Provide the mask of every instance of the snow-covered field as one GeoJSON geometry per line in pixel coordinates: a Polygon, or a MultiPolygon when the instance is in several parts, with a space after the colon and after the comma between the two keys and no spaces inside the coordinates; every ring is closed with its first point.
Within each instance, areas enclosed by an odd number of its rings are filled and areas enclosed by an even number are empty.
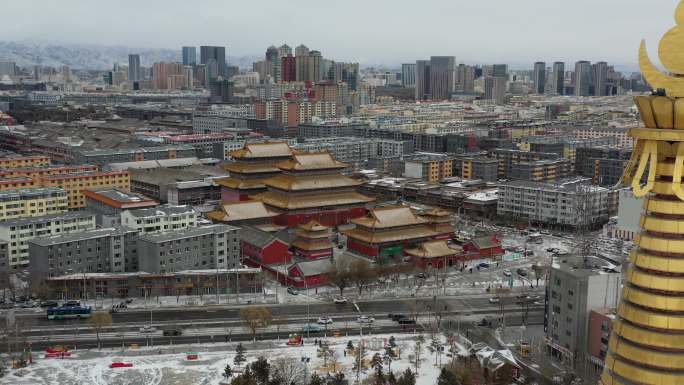
{"type": "MultiPolygon", "coordinates": [[[[63,359],[45,359],[34,354],[34,363],[26,369],[10,370],[9,374],[0,380],[1,384],[26,385],[54,384],[67,385],[142,385],[217,385],[226,379],[221,375],[227,363],[233,367],[236,343],[194,346],[174,346],[175,352],[161,351],[154,349],[128,350],[124,352],[111,350],[95,351],[77,351],[74,357],[63,359]],[[132,363],[132,368],[109,369],[109,364],[116,361],[132,363]],[[199,359],[195,361],[186,360],[186,352],[199,352],[199,359]]],[[[317,357],[317,347],[311,338],[303,347],[288,347],[284,341],[260,342],[253,344],[245,344],[247,361],[250,362],[262,355],[270,360],[276,358],[287,357],[297,360],[308,357],[311,361],[307,364],[309,372],[325,373],[322,358],[317,357]]],[[[343,372],[348,380],[355,380],[355,373],[352,369],[354,357],[350,354],[343,354],[348,341],[352,341],[355,347],[359,345],[359,336],[330,338],[326,340],[339,359],[337,370],[343,372]]],[[[417,385],[434,385],[440,369],[434,365],[436,357],[429,352],[430,336],[424,335],[426,340],[423,346],[417,381],[417,385]]],[[[416,335],[396,335],[396,342],[400,350],[400,357],[391,363],[391,370],[397,374],[409,367],[414,368],[414,364],[409,358],[413,356],[416,335]]],[[[380,346],[389,339],[390,335],[375,335],[366,339],[377,339],[376,344],[380,346]]],[[[383,354],[384,350],[373,350],[368,347],[366,357],[368,361],[376,353],[383,354]]],[[[368,369],[361,377],[373,374],[373,369],[368,369]]]]}

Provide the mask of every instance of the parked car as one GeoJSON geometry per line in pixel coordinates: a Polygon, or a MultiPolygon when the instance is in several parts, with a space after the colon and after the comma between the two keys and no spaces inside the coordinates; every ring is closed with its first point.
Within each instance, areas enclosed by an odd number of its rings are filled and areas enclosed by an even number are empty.
{"type": "Polygon", "coordinates": [[[388,313],[388,318],[392,320],[393,321],[397,321],[400,319],[407,318],[404,314],[394,313],[390,313],[389,315],[388,313]]]}
{"type": "Polygon", "coordinates": [[[395,321],[397,321],[399,325],[411,325],[416,324],[416,320],[405,317],[397,320],[395,321]]]}
{"type": "Polygon", "coordinates": [[[321,316],[320,318],[319,316],[317,323],[321,325],[325,325],[332,324],[333,322],[332,318],[325,316],[321,316]]]}
{"type": "Polygon", "coordinates": [[[415,276],[418,278],[422,279],[426,279],[426,277],[427,277],[425,273],[421,272],[422,273],[419,273],[415,276]]]}
{"type": "Polygon", "coordinates": [[[504,271],[503,269],[503,275],[507,277],[510,277],[512,274],[510,270],[509,269],[505,269],[504,271]]]}
{"type": "Polygon", "coordinates": [[[149,325],[145,325],[139,328],[140,333],[152,333],[156,332],[156,328],[153,326],[149,325]]]}
{"type": "Polygon", "coordinates": [[[288,287],[287,290],[288,293],[292,295],[298,295],[299,293],[299,292],[296,288],[292,287],[288,287]]]}
{"type": "Polygon", "coordinates": [[[490,267],[490,264],[485,262],[483,262],[477,265],[477,267],[481,269],[486,269],[490,267]]]}
{"type": "Polygon", "coordinates": [[[362,315],[357,318],[357,322],[360,323],[373,323],[375,318],[363,315],[362,315]]]}
{"type": "Polygon", "coordinates": [[[500,298],[498,297],[493,297],[489,299],[489,302],[493,304],[499,303],[500,302],[500,298]]]}
{"type": "Polygon", "coordinates": [[[337,297],[332,301],[336,304],[345,304],[347,303],[347,299],[343,297],[337,297]]]}
{"type": "Polygon", "coordinates": [[[523,268],[518,268],[516,271],[518,275],[523,276],[521,277],[526,277],[528,274],[527,270],[523,268]]]}

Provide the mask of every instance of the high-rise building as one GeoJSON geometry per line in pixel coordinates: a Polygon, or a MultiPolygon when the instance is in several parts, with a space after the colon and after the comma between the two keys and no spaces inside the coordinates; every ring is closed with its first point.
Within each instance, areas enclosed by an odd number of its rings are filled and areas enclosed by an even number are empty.
{"type": "Polygon", "coordinates": [[[188,80],[186,77],[188,75],[188,71],[181,63],[171,63],[162,62],[158,63],[154,63],[153,68],[152,85],[154,89],[178,89],[182,88],[186,85],[188,80]]]}
{"type": "Polygon", "coordinates": [[[308,56],[309,54],[309,48],[302,44],[295,48],[295,55],[296,57],[303,56],[308,56]]]}
{"type": "Polygon", "coordinates": [[[574,86],[574,96],[589,96],[590,94],[592,79],[592,67],[590,62],[586,61],[579,61],[575,63],[574,86]]]}
{"type": "Polygon", "coordinates": [[[225,76],[226,72],[226,48],[221,46],[200,46],[200,64],[207,64],[208,72],[212,79],[218,76],[225,76]],[[213,70],[212,66],[215,66],[215,73],[213,70]]]}
{"type": "Polygon", "coordinates": [[[417,60],[416,63],[415,86],[415,100],[426,100],[431,98],[430,87],[430,61],[426,60],[417,60]]]}
{"type": "Polygon", "coordinates": [[[288,54],[288,55],[281,58],[281,69],[282,77],[281,82],[293,82],[297,80],[297,76],[296,59],[292,54],[288,54]]]}
{"type": "Polygon", "coordinates": [[[458,92],[459,91],[466,93],[474,93],[475,67],[464,65],[466,64],[460,64],[458,67],[456,80],[458,92]]]}
{"type": "Polygon", "coordinates": [[[432,56],[430,60],[430,81],[431,99],[436,100],[445,100],[450,99],[454,89],[455,58],[452,56],[432,56]]]}
{"type": "Polygon", "coordinates": [[[484,99],[495,100],[497,104],[504,104],[507,78],[499,76],[489,76],[485,78],[484,86],[485,94],[484,99]]]}
{"type": "Polygon", "coordinates": [[[564,95],[564,91],[565,83],[564,84],[565,76],[565,67],[563,62],[555,62],[553,65],[553,80],[552,85],[553,89],[552,90],[554,94],[559,95],[564,95]]]}
{"type": "Polygon", "coordinates": [[[505,77],[507,81],[508,79],[508,65],[506,64],[494,64],[492,67],[492,76],[497,77],[505,77]]]}
{"type": "Polygon", "coordinates": [[[18,72],[18,69],[14,61],[0,61],[0,76],[3,75],[15,76],[18,72]]]}
{"type": "Polygon", "coordinates": [[[407,64],[402,64],[402,86],[405,88],[411,88],[415,87],[416,83],[416,74],[415,76],[416,68],[416,63],[409,63],[407,64]]]}
{"type": "Polygon", "coordinates": [[[607,96],[607,86],[608,70],[608,66],[606,62],[601,61],[596,63],[592,66],[593,72],[594,96],[607,96]]]}
{"type": "Polygon", "coordinates": [[[140,57],[138,54],[129,54],[128,59],[128,79],[130,82],[134,82],[142,80],[141,78],[140,57]]]}
{"type": "Polygon", "coordinates": [[[271,70],[270,74],[275,82],[279,82],[281,78],[281,63],[278,48],[272,45],[267,48],[265,55],[265,60],[271,63],[271,70]]]}
{"type": "Polygon", "coordinates": [[[182,47],[182,64],[184,65],[188,65],[193,66],[197,64],[196,51],[196,47],[192,46],[186,46],[182,47]]]}
{"type": "Polygon", "coordinates": [[[539,94],[543,94],[545,89],[546,75],[546,66],[545,62],[536,62],[534,65],[533,75],[534,89],[534,93],[539,94]]]}
{"type": "Polygon", "coordinates": [[[280,58],[285,57],[293,54],[292,49],[289,45],[285,44],[281,45],[283,46],[278,47],[278,54],[280,58]]]}
{"type": "MultiPolygon", "coordinates": [[[[296,71],[297,81],[304,81],[317,82],[321,80],[321,66],[322,56],[320,51],[313,50],[309,51],[305,46],[307,55],[298,55],[295,57],[296,61],[296,71]]],[[[302,46],[297,47],[297,51],[304,52],[304,50],[299,50],[302,46]]]]}

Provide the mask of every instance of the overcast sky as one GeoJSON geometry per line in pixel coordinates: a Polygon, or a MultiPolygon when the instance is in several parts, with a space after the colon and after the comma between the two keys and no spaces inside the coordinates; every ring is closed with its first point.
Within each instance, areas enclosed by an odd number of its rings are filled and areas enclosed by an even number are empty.
{"type": "Polygon", "coordinates": [[[651,56],[657,59],[656,50],[660,36],[674,25],[673,14],[678,0],[273,0],[115,0],[4,0],[0,11],[3,15],[0,40],[36,40],[66,43],[168,48],[177,48],[183,45],[226,45],[230,56],[262,55],[268,45],[287,43],[293,47],[301,43],[321,51],[326,58],[372,64],[393,64],[434,55],[454,55],[458,62],[474,63],[551,61],[604,60],[617,64],[635,64],[640,38],[646,38],[651,56]]]}

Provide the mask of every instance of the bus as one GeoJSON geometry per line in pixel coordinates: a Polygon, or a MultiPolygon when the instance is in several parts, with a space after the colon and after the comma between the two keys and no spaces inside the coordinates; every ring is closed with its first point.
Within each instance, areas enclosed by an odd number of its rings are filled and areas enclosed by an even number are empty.
{"type": "Polygon", "coordinates": [[[52,307],[47,309],[47,320],[73,319],[77,319],[88,318],[91,316],[91,307],[87,306],[63,306],[61,307],[52,307]]]}

